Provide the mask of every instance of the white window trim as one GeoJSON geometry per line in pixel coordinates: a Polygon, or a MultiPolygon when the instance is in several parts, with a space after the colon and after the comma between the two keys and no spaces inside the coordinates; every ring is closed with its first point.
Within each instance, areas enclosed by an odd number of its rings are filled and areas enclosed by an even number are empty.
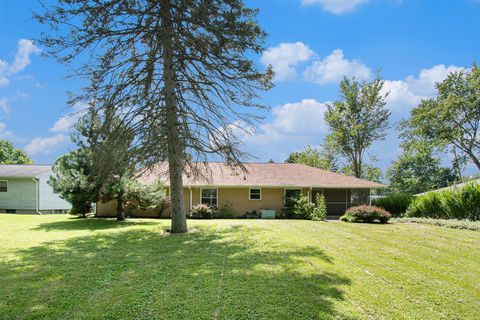
{"type": "Polygon", "coordinates": [[[207,190],[212,190],[212,189],[216,190],[217,198],[216,196],[217,200],[217,208],[219,205],[219,191],[217,187],[207,187],[203,188],[200,188],[199,199],[199,204],[202,204],[202,192],[204,189],[207,190]]]}
{"type": "Polygon", "coordinates": [[[285,188],[284,191],[284,206],[286,203],[286,194],[287,190],[298,190],[301,192],[299,193],[303,195],[303,189],[301,188],[285,188]]]}
{"type": "Polygon", "coordinates": [[[262,199],[262,188],[261,188],[253,187],[255,188],[249,188],[249,200],[254,201],[261,201],[262,199]],[[260,198],[258,199],[252,199],[251,196],[251,191],[252,189],[255,190],[260,190],[260,198]]]}
{"type": "Polygon", "coordinates": [[[0,192],[1,193],[8,193],[9,189],[9,184],[8,180],[0,180],[0,182],[6,182],[7,187],[7,191],[5,192],[0,192]]]}

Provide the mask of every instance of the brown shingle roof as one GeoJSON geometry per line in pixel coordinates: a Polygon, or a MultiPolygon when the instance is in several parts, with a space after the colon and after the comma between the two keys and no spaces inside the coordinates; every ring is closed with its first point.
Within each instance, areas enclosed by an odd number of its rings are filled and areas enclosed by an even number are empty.
{"type": "MultiPolygon", "coordinates": [[[[315,168],[302,164],[280,163],[244,163],[247,173],[238,168],[232,168],[223,163],[211,162],[197,167],[203,167],[201,176],[190,174],[191,175],[183,174],[183,178],[184,186],[227,186],[290,187],[345,188],[382,188],[386,185],[315,168]]],[[[169,184],[168,173],[168,167],[165,162],[156,166],[152,169],[143,173],[139,179],[143,183],[150,184],[159,179],[167,185],[169,184]]]]}

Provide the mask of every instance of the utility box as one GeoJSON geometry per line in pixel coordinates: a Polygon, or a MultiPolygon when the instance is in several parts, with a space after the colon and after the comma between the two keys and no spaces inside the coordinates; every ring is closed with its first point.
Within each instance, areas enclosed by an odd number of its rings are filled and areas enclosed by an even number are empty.
{"type": "Polygon", "coordinates": [[[276,218],[276,214],[275,210],[269,210],[263,209],[259,212],[261,212],[261,218],[264,219],[274,219],[276,218]]]}

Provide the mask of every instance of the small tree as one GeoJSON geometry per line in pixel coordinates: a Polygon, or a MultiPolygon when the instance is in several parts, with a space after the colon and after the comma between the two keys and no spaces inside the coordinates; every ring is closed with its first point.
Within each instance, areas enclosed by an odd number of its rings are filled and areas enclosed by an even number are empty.
{"type": "Polygon", "coordinates": [[[325,113],[325,120],[332,132],[326,138],[326,144],[337,154],[346,160],[347,164],[351,166],[354,176],[358,178],[363,178],[364,160],[365,154],[369,147],[376,141],[385,139],[389,122],[390,113],[385,106],[385,101],[386,95],[382,95],[381,92],[383,85],[383,81],[378,78],[369,83],[352,80],[346,78],[340,83],[341,96],[341,100],[327,106],[327,110],[325,113]]]}
{"type": "Polygon", "coordinates": [[[6,140],[0,139],[0,164],[32,164],[33,162],[27,155],[23,150],[14,147],[13,144],[6,140]]]}
{"type": "Polygon", "coordinates": [[[336,171],[337,168],[335,159],[333,155],[327,152],[321,152],[314,148],[307,146],[303,151],[290,153],[289,157],[285,161],[285,163],[297,163],[304,164],[309,166],[326,170],[331,171],[336,171]]]}
{"type": "Polygon", "coordinates": [[[165,187],[162,182],[158,181],[157,183],[150,185],[146,185],[139,182],[135,179],[126,182],[124,200],[125,198],[125,206],[128,210],[139,209],[143,210],[154,209],[157,211],[159,217],[161,217],[164,211],[170,204],[165,187]]]}
{"type": "Polygon", "coordinates": [[[324,195],[320,193],[317,193],[315,199],[315,205],[312,212],[311,216],[311,220],[318,221],[324,221],[326,218],[327,214],[327,210],[326,201],[324,195]]]}
{"type": "Polygon", "coordinates": [[[99,193],[99,186],[89,179],[89,175],[91,167],[89,151],[84,149],[78,149],[59,157],[53,166],[52,170],[53,172],[48,183],[59,193],[60,197],[66,200],[72,204],[72,208],[71,213],[85,217],[87,213],[91,211],[91,203],[98,201],[99,193]]]}
{"type": "MultiPolygon", "coordinates": [[[[363,167],[360,179],[361,178],[369,181],[380,182],[382,177],[382,172],[381,168],[368,164],[363,164],[363,167]]],[[[351,165],[347,165],[347,166],[342,167],[339,171],[344,174],[352,176],[355,176],[354,170],[352,166],[351,165]]]]}
{"type": "Polygon", "coordinates": [[[432,147],[424,143],[403,143],[404,152],[395,160],[387,171],[387,177],[390,181],[390,187],[393,191],[406,193],[415,194],[447,186],[453,183],[459,179],[454,170],[450,168],[440,166],[440,159],[434,156],[432,147]]]}

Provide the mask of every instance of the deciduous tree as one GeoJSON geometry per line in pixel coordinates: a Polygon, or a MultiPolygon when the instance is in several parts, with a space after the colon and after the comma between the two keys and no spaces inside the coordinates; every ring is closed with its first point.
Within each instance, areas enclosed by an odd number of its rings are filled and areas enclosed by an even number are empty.
{"type": "Polygon", "coordinates": [[[317,168],[332,171],[336,171],[337,167],[336,162],[334,156],[326,152],[322,152],[308,145],[303,151],[290,153],[289,157],[285,161],[285,163],[298,163],[303,164],[317,168]]]}
{"type": "Polygon", "coordinates": [[[354,79],[351,80],[346,78],[340,83],[341,98],[340,100],[328,105],[325,114],[325,120],[332,132],[326,138],[326,144],[330,146],[334,152],[346,160],[347,164],[352,169],[354,177],[363,178],[364,159],[365,154],[368,149],[375,141],[382,140],[386,137],[390,114],[389,110],[385,106],[385,96],[381,92],[383,85],[383,81],[378,78],[371,82],[359,82],[354,79]]]}
{"type": "Polygon", "coordinates": [[[0,164],[32,164],[33,162],[27,155],[23,150],[14,147],[13,144],[6,140],[0,139],[0,164]]]}
{"type": "Polygon", "coordinates": [[[450,73],[444,81],[436,85],[438,97],[422,101],[416,108],[412,109],[410,119],[403,122],[402,126],[410,137],[427,141],[428,143],[441,149],[454,148],[456,157],[468,159],[480,169],[480,68],[474,64],[470,70],[459,71],[450,73]]]}

